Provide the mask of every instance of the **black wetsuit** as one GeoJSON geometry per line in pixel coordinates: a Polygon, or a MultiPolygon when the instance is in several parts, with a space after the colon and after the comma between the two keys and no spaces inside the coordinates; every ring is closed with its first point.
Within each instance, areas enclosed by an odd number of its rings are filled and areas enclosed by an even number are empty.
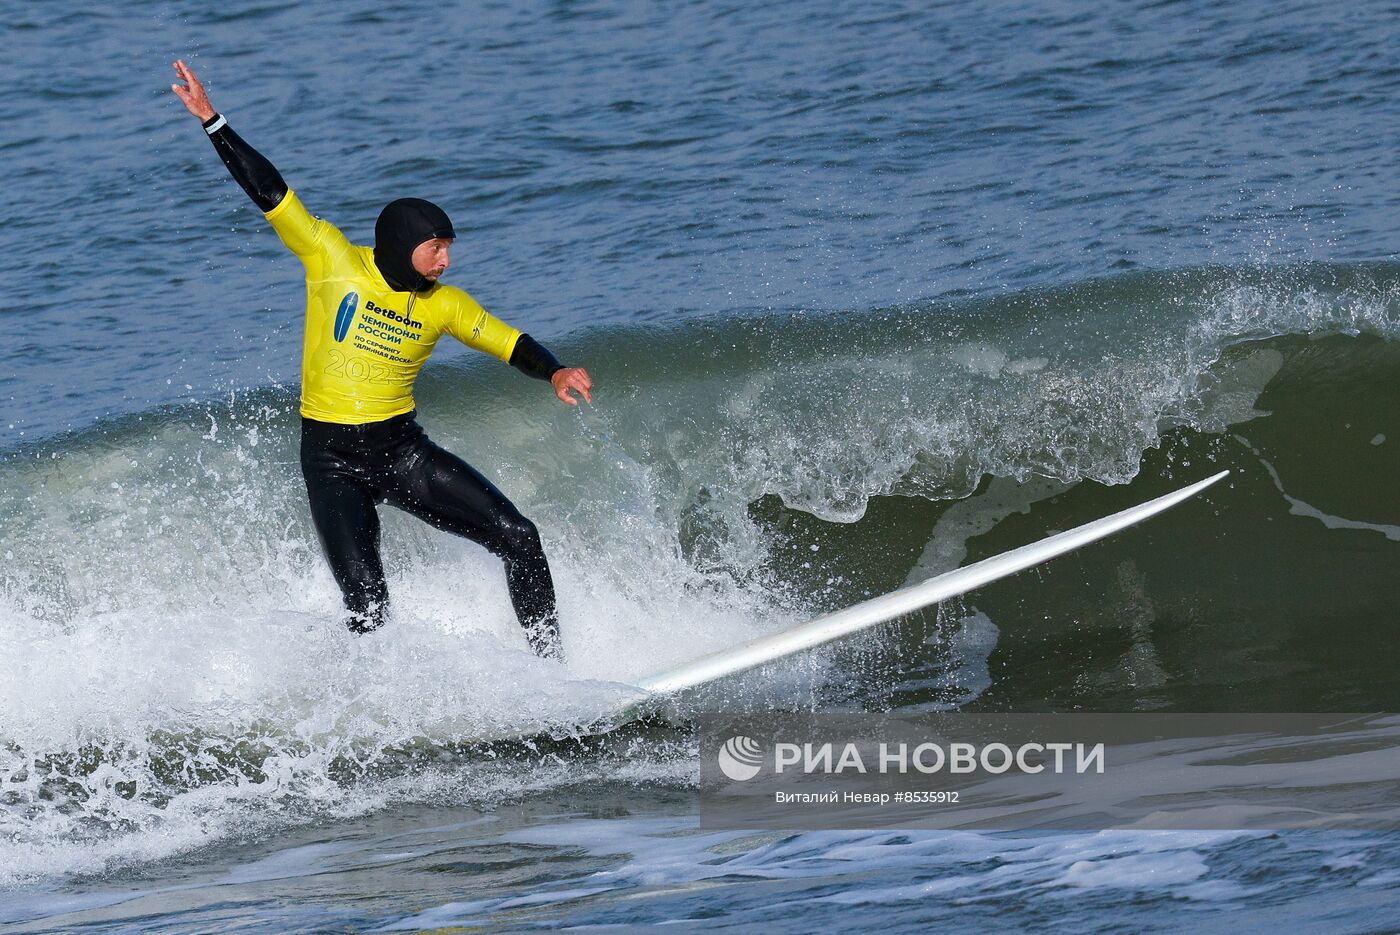
{"type": "MultiPolygon", "coordinates": [[[[467,463],[431,442],[410,413],[356,425],[302,418],[301,461],[314,524],[350,615],[347,625],[358,633],[382,626],[389,597],[379,553],[378,503],[389,503],[438,527],[473,540],[503,559],[511,602],[534,650],[550,657],[559,652],[554,586],[537,530],[494,485],[467,463]]],[[[416,245],[434,237],[453,237],[450,221],[437,205],[416,199],[399,199],[385,208],[376,226],[374,261],[385,281],[396,290],[415,293],[433,286],[413,269],[410,257],[416,245]]],[[[237,182],[264,213],[274,211],[289,192],[277,170],[216,116],[204,124],[218,153],[237,182]]],[[[509,355],[510,364],[530,376],[546,380],[563,366],[530,335],[520,335],[509,355]]]]}

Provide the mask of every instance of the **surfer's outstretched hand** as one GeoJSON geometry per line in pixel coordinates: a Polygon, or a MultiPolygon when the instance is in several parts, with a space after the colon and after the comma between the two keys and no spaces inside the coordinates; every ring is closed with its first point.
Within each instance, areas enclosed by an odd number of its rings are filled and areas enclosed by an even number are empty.
{"type": "Polygon", "coordinates": [[[204,88],[194,72],[180,59],[172,64],[176,74],[185,84],[172,84],[171,89],[181,100],[192,115],[204,122],[213,117],[215,112],[210,103],[204,88]]]}
{"type": "Polygon", "coordinates": [[[576,391],[582,396],[584,400],[591,404],[591,394],[592,382],[584,368],[574,368],[566,367],[555,372],[552,376],[551,381],[558,399],[572,406],[577,406],[578,402],[571,394],[576,391]]]}

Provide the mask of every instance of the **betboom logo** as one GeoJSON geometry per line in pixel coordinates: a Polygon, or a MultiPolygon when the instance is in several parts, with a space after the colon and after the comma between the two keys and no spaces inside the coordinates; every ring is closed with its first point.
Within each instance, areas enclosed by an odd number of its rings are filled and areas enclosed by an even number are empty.
{"type": "Polygon", "coordinates": [[[734,781],[746,781],[756,776],[761,769],[762,761],[762,749],[757,742],[747,736],[737,735],[730,738],[721,748],[717,757],[719,767],[726,777],[734,781]]]}
{"type": "Polygon", "coordinates": [[[342,342],[347,335],[358,305],[358,294],[352,290],[344,296],[336,313],[333,335],[337,342],[342,342]]]}

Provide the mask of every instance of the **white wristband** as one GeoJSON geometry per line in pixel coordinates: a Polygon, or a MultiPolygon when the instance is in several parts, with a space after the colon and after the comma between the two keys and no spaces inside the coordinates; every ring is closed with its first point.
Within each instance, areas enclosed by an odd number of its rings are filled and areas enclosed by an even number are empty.
{"type": "Polygon", "coordinates": [[[207,134],[211,136],[226,125],[227,121],[223,115],[219,114],[214,122],[208,126],[204,128],[207,134]]]}

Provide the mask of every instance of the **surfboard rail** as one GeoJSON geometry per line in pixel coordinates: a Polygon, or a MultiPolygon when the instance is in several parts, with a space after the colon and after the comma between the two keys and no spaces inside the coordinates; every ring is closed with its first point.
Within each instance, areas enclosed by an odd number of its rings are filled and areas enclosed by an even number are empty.
{"type": "Polygon", "coordinates": [[[835,612],[709,654],[636,682],[636,686],[653,695],[671,694],[761,665],[829,642],[967,592],[1068,553],[1148,519],[1200,493],[1229,474],[1228,469],[1176,491],[1088,523],[835,612]]]}

